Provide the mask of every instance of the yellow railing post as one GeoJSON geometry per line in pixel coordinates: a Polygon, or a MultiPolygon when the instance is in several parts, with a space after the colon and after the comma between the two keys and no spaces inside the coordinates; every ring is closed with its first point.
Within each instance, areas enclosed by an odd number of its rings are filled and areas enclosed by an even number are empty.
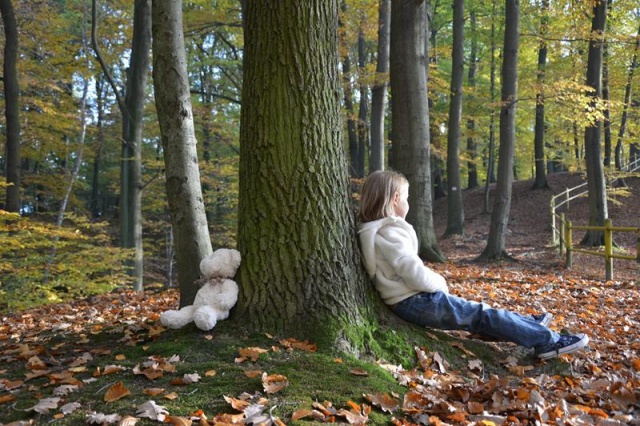
{"type": "Polygon", "coordinates": [[[555,199],[553,196],[551,199],[551,208],[552,228],[552,243],[554,247],[557,243],[557,238],[556,231],[557,233],[556,226],[555,199]]]}
{"type": "Polygon", "coordinates": [[[569,270],[572,266],[572,236],[571,221],[567,221],[565,225],[565,237],[566,259],[566,266],[569,270]]]}
{"type": "Polygon", "coordinates": [[[564,240],[565,238],[565,216],[563,212],[560,216],[559,237],[559,255],[561,256],[563,255],[563,251],[565,244],[566,244],[564,240]]]}
{"type": "Polygon", "coordinates": [[[606,219],[605,222],[604,232],[605,254],[605,278],[608,282],[613,279],[613,269],[612,246],[612,222],[610,219],[606,219]]]}

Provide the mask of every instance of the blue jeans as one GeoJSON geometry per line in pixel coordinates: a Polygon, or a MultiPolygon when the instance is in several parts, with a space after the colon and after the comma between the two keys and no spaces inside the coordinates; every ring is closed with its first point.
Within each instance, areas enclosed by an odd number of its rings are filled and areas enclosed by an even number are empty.
{"type": "Polygon", "coordinates": [[[558,334],[548,328],[537,323],[532,318],[504,310],[491,308],[486,304],[466,300],[462,298],[441,292],[434,293],[419,293],[396,304],[392,309],[400,318],[417,325],[438,329],[449,330],[464,330],[497,339],[514,342],[527,348],[535,348],[539,350],[557,342],[559,338],[558,334]]]}

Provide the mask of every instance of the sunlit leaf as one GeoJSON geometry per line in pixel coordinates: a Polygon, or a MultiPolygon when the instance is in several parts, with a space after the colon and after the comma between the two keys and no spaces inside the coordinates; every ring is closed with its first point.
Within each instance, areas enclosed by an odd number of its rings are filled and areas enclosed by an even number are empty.
{"type": "Polygon", "coordinates": [[[288,379],[284,376],[278,374],[268,375],[265,371],[262,376],[262,381],[264,390],[267,394],[276,393],[280,391],[289,385],[288,379]]]}
{"type": "Polygon", "coordinates": [[[123,382],[121,381],[108,388],[107,392],[105,393],[104,400],[106,402],[113,402],[127,396],[131,394],[129,390],[125,387],[123,382]]]}

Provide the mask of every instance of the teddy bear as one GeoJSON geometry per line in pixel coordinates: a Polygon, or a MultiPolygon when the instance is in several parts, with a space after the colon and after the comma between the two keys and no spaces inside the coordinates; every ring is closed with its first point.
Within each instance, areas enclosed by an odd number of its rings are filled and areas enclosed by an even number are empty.
{"type": "Polygon", "coordinates": [[[236,304],[238,293],[238,284],[232,280],[240,264],[241,259],[239,251],[232,249],[218,249],[201,261],[200,265],[201,279],[197,281],[201,286],[195,297],[193,304],[177,310],[164,311],[160,316],[161,323],[168,328],[177,329],[182,327],[193,321],[199,329],[207,331],[212,329],[218,321],[228,318],[230,309],[236,304]]]}

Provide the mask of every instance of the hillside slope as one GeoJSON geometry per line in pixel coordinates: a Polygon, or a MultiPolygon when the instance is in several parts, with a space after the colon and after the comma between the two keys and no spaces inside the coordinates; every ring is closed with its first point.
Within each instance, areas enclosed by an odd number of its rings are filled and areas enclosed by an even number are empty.
{"type": "MultiPolygon", "coordinates": [[[[509,229],[506,242],[508,252],[518,260],[511,267],[518,268],[553,270],[562,275],[579,276],[586,279],[604,280],[604,258],[576,253],[574,257],[574,267],[570,272],[564,269],[564,260],[552,246],[550,211],[549,203],[552,196],[586,181],[586,175],[574,173],[549,174],[548,179],[551,189],[539,190],[531,190],[532,180],[514,182],[510,214],[509,229]]],[[[490,226],[490,214],[483,213],[484,197],[484,188],[464,191],[463,198],[465,213],[465,236],[443,237],[447,223],[447,199],[443,198],[436,201],[434,208],[434,224],[440,246],[451,262],[462,263],[475,259],[485,248],[487,236],[490,226]]],[[[626,178],[630,196],[610,195],[609,214],[614,226],[640,227],[640,177],[626,178]]],[[[569,210],[563,207],[559,212],[564,214],[576,225],[588,225],[588,202],[587,197],[571,201],[569,210]]],[[[636,281],[640,275],[640,265],[636,262],[615,259],[614,264],[614,281],[636,281]]],[[[636,237],[633,233],[613,234],[616,245],[635,255],[636,237]]],[[[575,231],[574,236],[574,244],[578,244],[584,232],[575,231]]],[[[493,198],[488,205],[493,206],[493,198]]]]}

